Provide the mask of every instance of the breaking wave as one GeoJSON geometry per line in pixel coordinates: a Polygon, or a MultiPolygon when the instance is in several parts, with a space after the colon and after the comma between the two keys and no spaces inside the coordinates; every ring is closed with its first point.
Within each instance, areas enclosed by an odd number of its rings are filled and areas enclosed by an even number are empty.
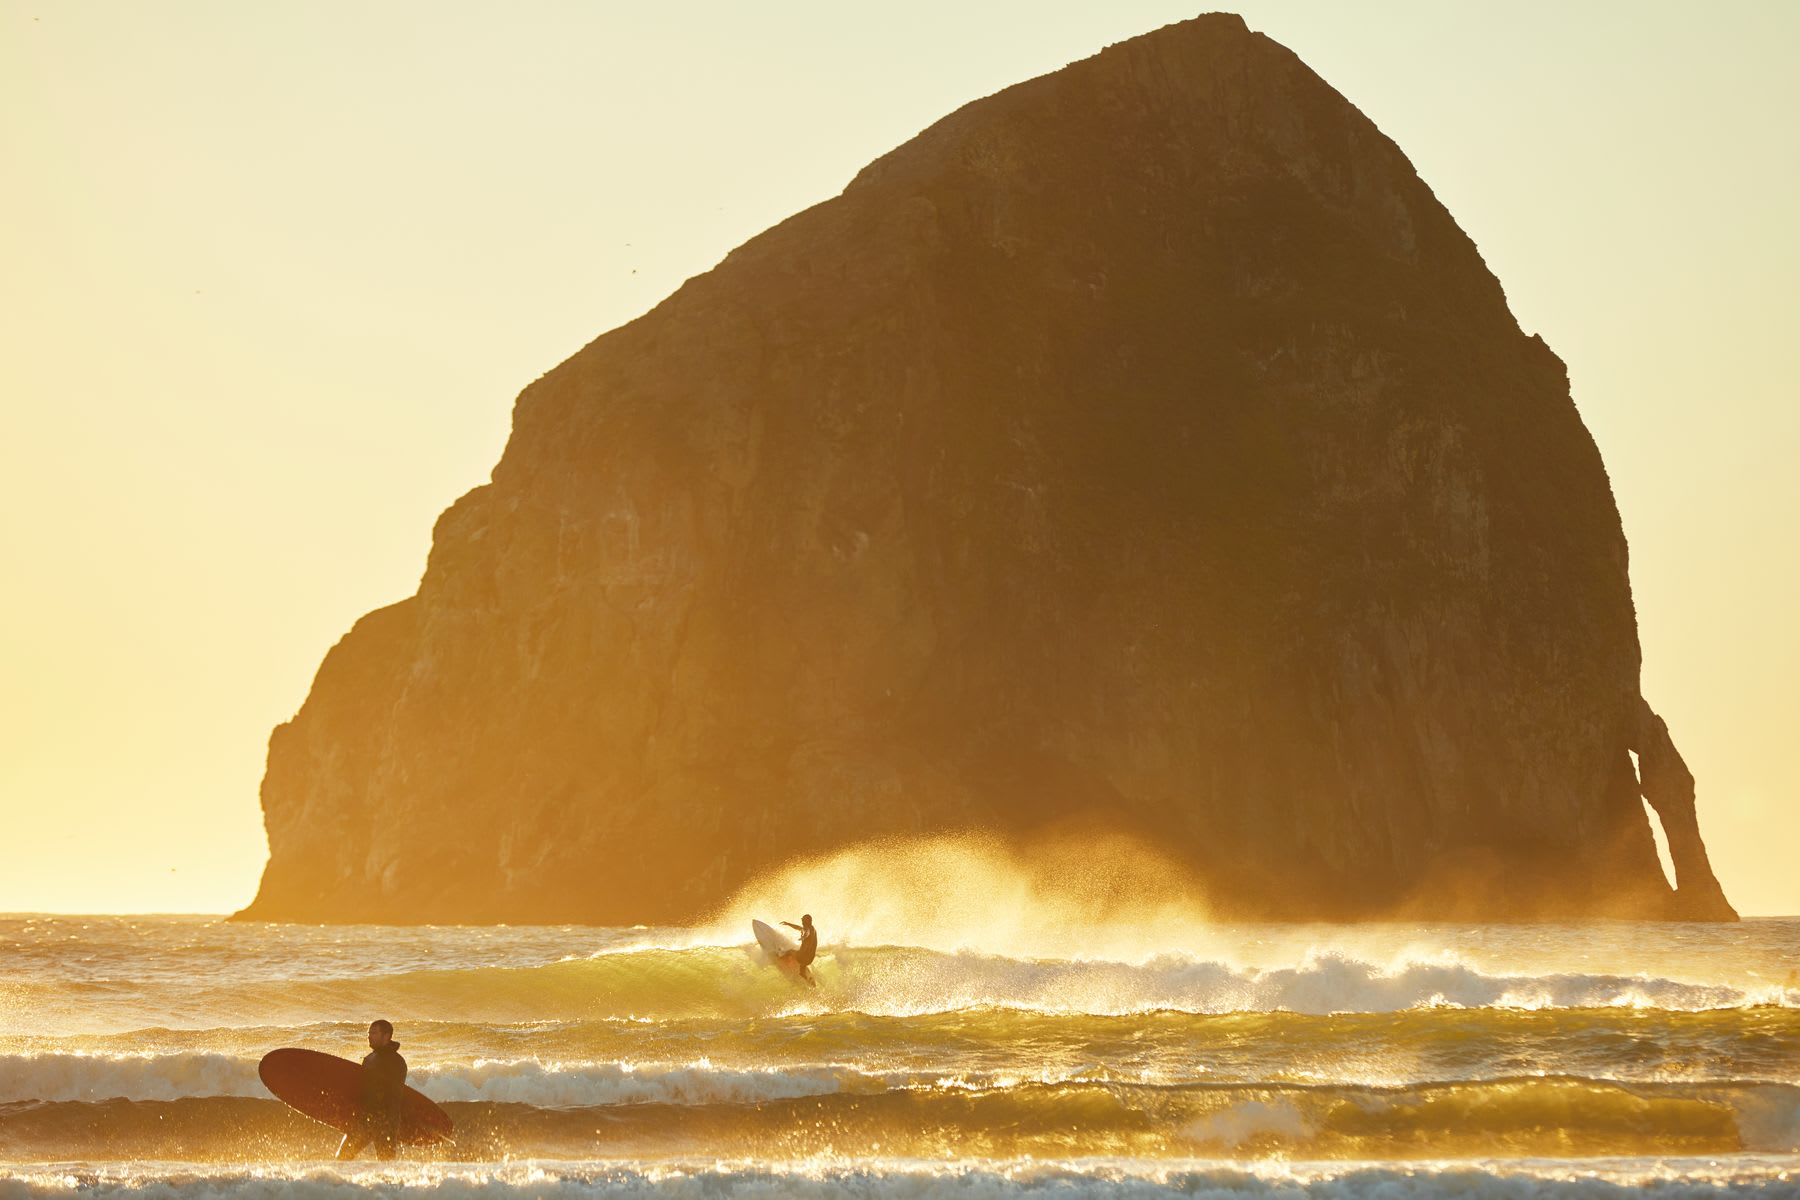
{"type": "MultiPolygon", "coordinates": [[[[439,1101],[512,1103],[557,1107],[627,1104],[727,1104],[919,1086],[987,1087],[994,1080],[1058,1081],[1365,1084],[1482,1082],[1535,1072],[1633,1083],[1800,1083],[1800,1010],[1774,1007],[1678,1012],[1625,1008],[1511,1010],[1431,1007],[1394,1012],[1318,1016],[1288,1012],[1204,1014],[1162,1010],[1114,1016],[1001,1008],[979,1008],[902,1017],[833,1012],[782,1018],[645,1021],[610,1018],[503,1026],[421,1022],[404,1026],[412,1083],[439,1101]]],[[[294,1045],[354,1055],[360,1025],[234,1030],[228,1039],[157,1029],[91,1039],[79,1046],[45,1039],[43,1051],[0,1054],[0,1105],[38,1101],[173,1100],[201,1097],[264,1098],[255,1063],[268,1047],[294,1045]]]]}
{"type": "Polygon", "coordinates": [[[1169,953],[1138,964],[1093,960],[1033,959],[899,947],[842,947],[823,954],[814,966],[822,986],[815,992],[798,990],[739,946],[680,949],[642,948],[529,967],[413,971],[345,980],[236,984],[184,1000],[184,1013],[203,1009],[216,1024],[233,1025],[226,1013],[249,1012],[299,1025],[379,1008],[397,1019],[501,1023],[600,1018],[748,1018],[839,1011],[899,1017],[986,1007],[1112,1015],[1157,1011],[1209,1013],[1290,1011],[1311,1014],[1394,1012],[1433,1007],[1532,1009],[1636,1008],[1691,1012],[1759,1006],[1800,1007],[1800,987],[1743,987],[1652,976],[1591,973],[1491,974],[1454,959],[1405,960],[1384,965],[1332,953],[1313,953],[1292,966],[1256,967],[1169,953]]]}
{"type": "Polygon", "coordinates": [[[1026,1162],[967,1166],[889,1162],[787,1169],[729,1164],[645,1168],[604,1166],[558,1169],[537,1165],[470,1169],[353,1167],[296,1171],[191,1170],[157,1174],[154,1168],[0,1173],[0,1196],[8,1200],[59,1200],[74,1195],[110,1197],[129,1192],[161,1200],[353,1200],[376,1194],[427,1200],[594,1200],[765,1200],[773,1195],[802,1200],[1161,1200],[1422,1200],[1454,1195],[1476,1200],[1721,1200],[1754,1195],[1765,1200],[1800,1198],[1800,1183],[1787,1163],[1761,1163],[1722,1168],[1717,1164],[1669,1162],[1649,1169],[1631,1166],[1561,1171],[1554,1168],[1438,1167],[1283,1168],[1264,1172],[1212,1165],[1163,1169],[1026,1162]]]}
{"type": "MultiPolygon", "coordinates": [[[[724,1077],[698,1084],[716,1098],[702,1100],[690,1081],[653,1077],[641,1093],[595,1094],[586,1106],[552,1107],[520,1102],[447,1100],[457,1141],[436,1154],[450,1160],[631,1158],[641,1160],[732,1154],[805,1160],[821,1154],[936,1158],[945,1154],[1050,1158],[1074,1155],[1159,1160],[1227,1155],[1324,1159],[1399,1159],[1800,1152],[1800,1086],[1773,1083],[1657,1084],[1555,1076],[1396,1086],[1006,1079],[868,1080],[797,1077],[787,1083],[724,1077]]],[[[337,1136],[271,1100],[203,1096],[175,1101],[44,1102],[0,1107],[0,1146],[12,1161],[58,1161],[94,1156],[115,1160],[234,1161],[251,1149],[261,1161],[298,1161],[330,1154],[337,1136]]]]}
{"type": "Polygon", "coordinates": [[[1146,952],[1097,938],[1106,958],[1031,953],[1024,944],[1055,932],[1018,929],[985,950],[836,941],[818,960],[819,990],[793,986],[725,930],[277,930],[272,948],[234,925],[85,921],[75,935],[48,918],[11,933],[33,963],[0,985],[0,1165],[0,1200],[138,1183],[162,1197],[330,1193],[345,1185],[452,1195],[694,1194],[711,1200],[796,1193],[939,1196],[1109,1192],[1407,1197],[1412,1191],[1696,1196],[1788,1186],[1800,1171],[1800,927],[1781,921],[1715,928],[1224,928],[1146,952]],[[395,1166],[316,1169],[338,1136],[266,1095],[255,1068],[265,1050],[292,1044],[356,1057],[372,1016],[397,1022],[416,1086],[450,1111],[456,1139],[395,1166]],[[1264,1165],[1267,1173],[1229,1175],[1191,1165],[1221,1159],[1264,1165]],[[1672,1155],[1712,1164],[1700,1175],[1659,1172],[1672,1155]],[[1340,1164],[1300,1178],[1293,1162],[1340,1164]],[[513,1173],[519,1159],[537,1163],[538,1177],[513,1173]]]}
{"type": "MultiPolygon", "coordinates": [[[[638,1104],[694,1105],[751,1103],[849,1091],[877,1091],[888,1085],[883,1079],[848,1067],[721,1068],[711,1064],[545,1063],[535,1060],[480,1060],[411,1071],[408,1081],[440,1102],[491,1102],[556,1107],[638,1104]]],[[[25,1102],[166,1101],[205,1097],[268,1098],[254,1060],[216,1053],[158,1055],[47,1054],[0,1057],[0,1105],[25,1102]]]]}

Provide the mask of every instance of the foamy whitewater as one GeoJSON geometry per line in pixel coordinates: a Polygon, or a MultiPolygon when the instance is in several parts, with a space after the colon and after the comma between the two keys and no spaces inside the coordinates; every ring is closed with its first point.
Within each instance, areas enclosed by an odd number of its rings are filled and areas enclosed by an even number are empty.
{"type": "Polygon", "coordinates": [[[944,937],[925,947],[842,933],[822,910],[818,991],[798,989],[763,963],[737,920],[709,929],[295,927],[227,923],[211,918],[0,918],[0,1198],[143,1191],[165,1197],[348,1196],[374,1190],[412,1197],[955,1197],[1218,1196],[1291,1197],[1800,1195],[1800,919],[1752,920],[1739,925],[1213,926],[1093,933],[1079,955],[1034,938],[944,937]],[[265,1050],[296,1045],[359,1058],[370,1019],[392,1019],[415,1084],[456,1120],[456,1142],[391,1163],[333,1163],[337,1135],[270,1098],[255,1073],[265,1050]]]}

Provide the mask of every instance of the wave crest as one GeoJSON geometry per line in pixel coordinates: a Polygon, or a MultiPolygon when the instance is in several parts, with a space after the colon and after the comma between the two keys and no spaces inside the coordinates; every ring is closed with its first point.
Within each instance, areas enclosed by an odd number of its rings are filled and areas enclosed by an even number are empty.
{"type": "Polygon", "coordinates": [[[1303,1014],[1386,1013],[1438,1007],[1521,1009],[1630,1008],[1690,1012],[1763,1006],[1800,1007],[1800,988],[1705,983],[1653,976],[1593,973],[1495,974],[1445,956],[1381,964],[1335,952],[1307,952],[1290,966],[1250,966],[1174,952],[1136,963],[1086,959],[1038,959],[904,947],[828,947],[815,964],[819,990],[797,989],[746,946],[623,949],[538,966],[419,970],[354,979],[229,985],[183,1003],[190,1020],[203,1012],[226,1028],[253,1014],[260,1024],[297,1027],[375,1010],[405,1022],[515,1024],[604,1019],[749,1019],[843,1011],[896,1018],[979,1008],[1113,1016],[1162,1011],[1212,1014],[1285,1011],[1303,1014]]]}
{"type": "Polygon", "coordinates": [[[764,1200],[772,1195],[807,1200],[1156,1200],[1179,1197],[1189,1200],[1430,1200],[1449,1195],[1498,1200],[1709,1200],[1753,1194],[1777,1200],[1800,1196],[1791,1164],[1660,1163],[1650,1167],[1592,1164],[1573,1171],[1550,1166],[1503,1168],[1380,1166],[1312,1167],[1259,1171],[1233,1167],[1125,1167],[1032,1162],[998,1163],[971,1167],[895,1162],[782,1169],[740,1164],[552,1168],[539,1164],[489,1168],[350,1167],[288,1171],[135,1167],[100,1170],[0,1170],[0,1193],[16,1200],[64,1200],[78,1189],[84,1195],[154,1194],[168,1200],[359,1200],[375,1189],[433,1200],[591,1200],[764,1200]]]}
{"type": "MultiPolygon", "coordinates": [[[[889,1085],[884,1079],[846,1066],[801,1066],[770,1068],[727,1068],[703,1061],[687,1064],[547,1063],[535,1059],[481,1061],[412,1070],[407,1081],[441,1103],[511,1103],[547,1108],[646,1104],[685,1105],[745,1104],[849,1092],[875,1092],[889,1085]]],[[[159,1055],[44,1054],[0,1056],[0,1104],[32,1102],[169,1101],[208,1097],[269,1098],[253,1059],[203,1052],[159,1055]]]]}
{"type": "MultiPolygon", "coordinates": [[[[567,1161],[744,1155],[760,1161],[806,1161],[819,1156],[940,1158],[1084,1155],[1134,1161],[1233,1156],[1363,1160],[1794,1153],[1800,1150],[1800,1086],[1771,1083],[1654,1084],[1574,1077],[1522,1077],[1425,1085],[1161,1083],[1119,1080],[861,1080],[824,1075],[783,1083],[728,1073],[699,1083],[672,1075],[627,1081],[602,1073],[599,1083],[644,1090],[590,1096],[584,1106],[548,1107],[513,1101],[445,1101],[457,1128],[455,1144],[430,1152],[448,1160],[488,1161],[522,1157],[567,1161]],[[819,1091],[783,1098],[761,1091],[771,1083],[819,1091]]],[[[197,1097],[173,1101],[44,1102],[0,1109],[0,1143],[24,1161],[129,1160],[240,1161],[248,1143],[267,1161],[296,1161],[329,1153],[336,1136],[270,1099],[197,1097]]]]}
{"type": "MultiPolygon", "coordinates": [[[[895,1017],[993,1007],[1111,1016],[1164,1010],[1211,1014],[1284,1011],[1307,1014],[1396,1012],[1431,1007],[1534,1009],[1633,1008],[1691,1012],[1767,1005],[1800,1006],[1800,990],[1773,986],[1756,989],[1645,976],[1578,973],[1535,975],[1490,974],[1455,960],[1404,961],[1385,966],[1335,953],[1311,953],[1293,967],[1252,967],[1169,953],[1138,964],[1098,960],[1024,959],[971,952],[948,953],[911,947],[841,947],[823,954],[814,968],[822,983],[818,993],[800,993],[741,949],[703,948],[615,952],[580,961],[514,971],[477,972],[458,983],[494,987],[495,1018],[509,1016],[511,996],[529,994],[540,1017],[546,1002],[576,1001],[580,1014],[631,1017],[762,1016],[836,1010],[895,1017]]],[[[429,990],[433,980],[413,975],[408,985],[429,990]]]]}

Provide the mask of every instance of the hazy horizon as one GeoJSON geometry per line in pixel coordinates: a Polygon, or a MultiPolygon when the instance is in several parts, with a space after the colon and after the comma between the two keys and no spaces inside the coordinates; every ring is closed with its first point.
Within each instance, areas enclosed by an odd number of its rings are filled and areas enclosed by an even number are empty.
{"type": "MultiPolygon", "coordinates": [[[[256,794],[269,731],[296,711],[325,652],[360,615],[412,593],[438,513],[497,462],[518,390],[594,337],[640,314],[760,230],[839,191],[857,169],[962,104],[1202,9],[1162,2],[1050,12],[1022,3],[914,8],[902,20],[811,4],[762,13],[714,3],[635,13],[557,4],[521,12],[417,4],[277,10],[192,2],[154,10],[79,3],[43,9],[0,1],[0,156],[15,183],[0,199],[0,242],[9,263],[0,380],[14,425],[0,452],[0,550],[15,567],[0,647],[1,794],[14,835],[0,886],[0,912],[223,916],[250,902],[266,852],[256,794]]],[[[1265,2],[1230,7],[1307,62],[1395,140],[1487,258],[1520,321],[1568,362],[1576,402],[1606,461],[1630,546],[1647,696],[1697,776],[1700,825],[1725,892],[1746,915],[1800,914],[1800,875],[1789,866],[1800,766],[1786,750],[1800,646],[1787,610],[1800,482],[1784,463],[1797,432],[1790,281],[1800,263],[1800,156],[1783,153],[1800,86],[1782,59],[1800,25],[1800,9],[1740,3],[1699,25],[1674,5],[1464,11],[1417,3],[1365,8],[1265,2]]]]}

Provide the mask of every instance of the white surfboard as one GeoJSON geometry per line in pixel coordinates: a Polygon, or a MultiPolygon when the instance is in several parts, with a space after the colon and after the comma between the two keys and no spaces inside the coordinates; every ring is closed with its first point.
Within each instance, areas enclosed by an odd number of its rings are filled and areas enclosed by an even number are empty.
{"type": "Polygon", "coordinates": [[[776,964],[784,954],[797,951],[798,943],[787,934],[759,920],[752,919],[751,924],[756,941],[763,951],[769,964],[776,964]]]}
{"type": "Polygon", "coordinates": [[[786,933],[758,920],[752,920],[752,929],[767,964],[775,967],[794,984],[804,982],[814,987],[818,986],[817,981],[798,962],[794,954],[798,949],[798,943],[786,933]]]}

